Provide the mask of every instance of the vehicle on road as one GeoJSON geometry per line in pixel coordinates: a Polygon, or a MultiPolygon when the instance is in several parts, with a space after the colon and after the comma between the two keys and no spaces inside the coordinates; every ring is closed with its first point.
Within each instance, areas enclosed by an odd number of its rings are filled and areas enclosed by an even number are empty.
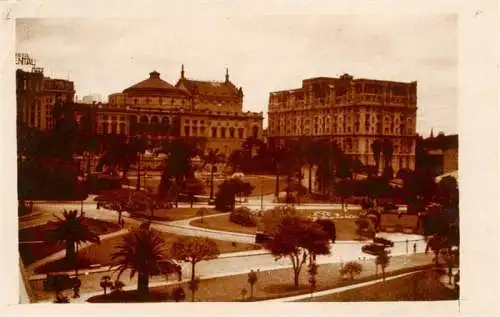
{"type": "Polygon", "coordinates": [[[256,234],[255,239],[255,243],[257,244],[261,244],[266,243],[272,240],[272,236],[266,233],[261,231],[257,231],[256,234]]]}

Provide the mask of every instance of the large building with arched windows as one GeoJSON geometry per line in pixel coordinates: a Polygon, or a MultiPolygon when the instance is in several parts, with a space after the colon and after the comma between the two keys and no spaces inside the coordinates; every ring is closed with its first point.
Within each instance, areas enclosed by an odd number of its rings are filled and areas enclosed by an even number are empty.
{"type": "MultiPolygon", "coordinates": [[[[298,137],[325,138],[336,141],[345,153],[367,165],[375,165],[372,145],[375,140],[391,140],[393,152],[391,164],[395,172],[404,168],[415,169],[415,163],[417,92],[417,82],[408,83],[366,79],[355,79],[347,73],[337,78],[322,77],[303,80],[301,88],[270,93],[268,110],[269,114],[268,139],[278,143],[298,137]]],[[[385,166],[382,156],[380,166],[385,166]]]]}
{"type": "Polygon", "coordinates": [[[218,149],[221,153],[228,155],[234,150],[239,148],[245,139],[251,136],[261,139],[262,129],[263,113],[244,112],[242,108],[244,95],[241,87],[236,87],[230,80],[227,69],[224,81],[204,81],[192,80],[185,77],[183,65],[180,78],[174,86],[163,80],[158,72],[154,71],[150,73],[148,78],[135,84],[119,93],[111,94],[107,104],[98,104],[96,111],[96,132],[101,135],[112,134],[120,134],[128,136],[142,135],[154,140],[159,140],[171,137],[180,137],[189,136],[207,138],[206,149],[218,149]]]}

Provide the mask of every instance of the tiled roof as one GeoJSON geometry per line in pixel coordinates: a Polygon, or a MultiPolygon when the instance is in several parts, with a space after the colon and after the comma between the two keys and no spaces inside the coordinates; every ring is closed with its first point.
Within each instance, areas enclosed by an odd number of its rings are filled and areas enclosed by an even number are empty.
{"type": "Polygon", "coordinates": [[[181,78],[176,85],[176,87],[184,87],[190,94],[197,95],[205,96],[222,97],[240,97],[240,91],[234,84],[229,81],[223,82],[200,81],[181,78]]]}
{"type": "Polygon", "coordinates": [[[151,92],[165,94],[177,93],[183,94],[187,93],[184,90],[177,88],[169,83],[161,79],[159,72],[153,71],[148,79],[142,81],[128,88],[127,88],[122,92],[127,93],[134,93],[134,92],[138,93],[151,92]]]}

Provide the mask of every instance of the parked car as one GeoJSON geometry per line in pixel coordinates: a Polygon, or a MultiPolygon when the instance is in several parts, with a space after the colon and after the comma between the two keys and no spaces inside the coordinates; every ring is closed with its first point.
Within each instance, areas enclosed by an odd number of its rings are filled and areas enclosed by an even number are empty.
{"type": "Polygon", "coordinates": [[[259,232],[256,232],[255,242],[256,244],[260,244],[268,242],[272,240],[272,236],[269,235],[263,232],[257,231],[259,232]]]}

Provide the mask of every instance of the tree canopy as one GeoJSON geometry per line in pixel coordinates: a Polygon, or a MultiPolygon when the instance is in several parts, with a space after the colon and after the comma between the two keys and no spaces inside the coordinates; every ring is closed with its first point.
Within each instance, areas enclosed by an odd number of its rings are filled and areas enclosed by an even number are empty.
{"type": "Polygon", "coordinates": [[[298,288],[300,272],[308,257],[313,261],[315,255],[330,254],[329,241],[328,236],[321,226],[311,221],[298,218],[299,217],[285,217],[279,225],[277,231],[272,240],[266,243],[265,247],[278,259],[283,257],[287,257],[291,259],[294,275],[294,286],[298,288]]]}

